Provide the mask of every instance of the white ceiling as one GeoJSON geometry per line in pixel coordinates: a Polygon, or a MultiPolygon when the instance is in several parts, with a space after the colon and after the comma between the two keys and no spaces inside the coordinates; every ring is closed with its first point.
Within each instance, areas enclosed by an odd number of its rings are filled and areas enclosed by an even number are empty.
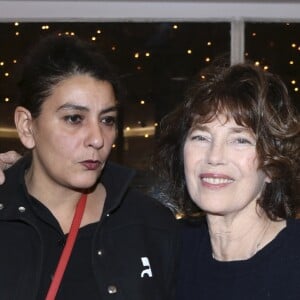
{"type": "MultiPolygon", "coordinates": [[[[180,0],[131,0],[110,0],[110,2],[138,2],[145,3],[162,2],[160,3],[167,2],[179,2],[181,3],[196,2],[202,3],[200,2],[213,3],[300,3],[300,0],[212,0],[214,1],[206,0],[188,0],[184,1],[180,0]]],[[[14,0],[10,0],[8,1],[15,2],[33,2],[31,1],[38,2],[62,2],[62,0],[14,0]]],[[[82,2],[80,3],[89,2],[106,2],[108,1],[98,0],[63,0],[63,2],[67,1],[72,2],[82,2]]],[[[7,1],[2,1],[0,0],[0,4],[1,2],[5,2],[7,1]]]]}
{"type": "Polygon", "coordinates": [[[100,0],[88,0],[84,1],[76,0],[0,0],[0,22],[21,21],[126,21],[163,21],[167,20],[180,21],[214,21],[212,22],[241,20],[248,21],[275,21],[300,22],[300,0],[238,0],[233,0],[229,1],[225,0],[191,0],[187,1],[171,0],[108,0],[104,1],[100,0]]]}

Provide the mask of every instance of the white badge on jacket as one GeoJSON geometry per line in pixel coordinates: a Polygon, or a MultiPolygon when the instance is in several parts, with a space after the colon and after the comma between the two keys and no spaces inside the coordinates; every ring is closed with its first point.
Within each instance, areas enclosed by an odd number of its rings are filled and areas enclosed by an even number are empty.
{"type": "Polygon", "coordinates": [[[149,257],[141,257],[141,260],[144,267],[148,267],[146,269],[141,272],[141,278],[146,277],[144,276],[153,277],[149,259],[147,258],[149,257]]]}

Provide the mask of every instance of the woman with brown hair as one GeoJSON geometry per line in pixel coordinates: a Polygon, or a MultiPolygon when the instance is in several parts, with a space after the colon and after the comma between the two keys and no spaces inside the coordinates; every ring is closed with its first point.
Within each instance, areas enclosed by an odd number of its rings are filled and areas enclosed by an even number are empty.
{"type": "Polygon", "coordinates": [[[228,299],[232,300],[249,299],[300,299],[300,220],[295,220],[296,207],[299,200],[299,169],[300,151],[299,138],[300,128],[299,115],[292,105],[285,86],[278,77],[250,64],[241,64],[228,67],[218,66],[201,72],[187,92],[185,102],[162,121],[161,136],[157,157],[158,168],[169,188],[170,205],[177,207],[184,217],[184,227],[182,233],[183,246],[177,284],[177,300],[216,299],[228,299]]]}

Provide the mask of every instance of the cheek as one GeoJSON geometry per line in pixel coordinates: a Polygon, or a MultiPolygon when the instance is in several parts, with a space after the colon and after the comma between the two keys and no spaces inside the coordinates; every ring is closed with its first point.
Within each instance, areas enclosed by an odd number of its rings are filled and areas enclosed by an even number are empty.
{"type": "Polygon", "coordinates": [[[116,130],[114,131],[108,132],[105,134],[104,141],[104,147],[108,150],[106,151],[110,151],[112,147],[113,144],[115,143],[117,135],[117,131],[116,130]]]}
{"type": "Polygon", "coordinates": [[[189,175],[191,172],[192,159],[192,155],[191,155],[189,147],[185,145],[183,149],[183,160],[185,176],[187,181],[189,180],[189,175]]]}
{"type": "Polygon", "coordinates": [[[111,130],[113,131],[109,133],[108,136],[107,141],[108,139],[109,143],[113,144],[115,141],[117,137],[117,130],[115,129],[113,130],[111,130]]]}
{"type": "Polygon", "coordinates": [[[257,155],[252,155],[245,159],[243,166],[245,173],[249,174],[249,177],[253,177],[256,178],[257,181],[262,183],[266,182],[270,182],[270,181],[267,175],[262,171],[258,169],[259,165],[259,161],[258,160],[257,155]]]}
{"type": "Polygon", "coordinates": [[[189,143],[184,144],[183,153],[184,165],[187,166],[192,165],[193,163],[197,158],[195,154],[195,150],[194,149],[189,143]]]}
{"type": "Polygon", "coordinates": [[[258,168],[258,159],[256,153],[249,153],[245,155],[245,153],[244,153],[239,156],[237,155],[239,154],[235,154],[235,161],[238,162],[239,162],[240,168],[244,170],[244,172],[250,173],[257,172],[258,168]]]}
{"type": "Polygon", "coordinates": [[[192,193],[192,188],[195,184],[195,180],[196,180],[195,176],[196,172],[196,162],[194,154],[193,156],[193,151],[190,146],[186,145],[183,150],[184,166],[184,170],[185,178],[188,190],[189,190],[189,193],[192,193]]]}
{"type": "Polygon", "coordinates": [[[71,136],[66,134],[58,133],[53,133],[45,135],[44,135],[42,139],[39,140],[39,145],[36,146],[40,147],[47,148],[47,152],[52,154],[57,153],[63,157],[69,157],[73,154],[71,153],[76,153],[80,147],[80,135],[75,136],[71,136]]]}

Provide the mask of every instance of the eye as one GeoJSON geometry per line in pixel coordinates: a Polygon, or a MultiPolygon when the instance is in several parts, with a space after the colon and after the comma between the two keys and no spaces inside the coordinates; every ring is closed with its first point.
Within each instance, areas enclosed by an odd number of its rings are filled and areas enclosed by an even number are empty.
{"type": "Polygon", "coordinates": [[[241,144],[250,144],[251,143],[248,139],[244,138],[237,138],[237,140],[236,141],[241,144]]]}
{"type": "Polygon", "coordinates": [[[255,141],[249,138],[242,137],[238,137],[234,139],[233,142],[234,143],[240,145],[255,145],[256,143],[255,141]]]}
{"type": "Polygon", "coordinates": [[[197,134],[198,135],[193,135],[191,136],[191,140],[200,141],[209,141],[209,138],[203,135],[197,134]]]}
{"type": "Polygon", "coordinates": [[[196,129],[197,130],[192,130],[190,133],[190,140],[194,141],[205,142],[209,142],[211,139],[211,135],[207,132],[202,130],[196,129]]]}
{"type": "Polygon", "coordinates": [[[64,116],[64,120],[69,123],[72,124],[78,124],[82,122],[83,118],[81,115],[77,114],[73,115],[70,115],[64,116]]]}
{"type": "Polygon", "coordinates": [[[114,126],[116,123],[116,116],[106,116],[102,118],[101,121],[104,124],[108,126],[114,126]]]}

